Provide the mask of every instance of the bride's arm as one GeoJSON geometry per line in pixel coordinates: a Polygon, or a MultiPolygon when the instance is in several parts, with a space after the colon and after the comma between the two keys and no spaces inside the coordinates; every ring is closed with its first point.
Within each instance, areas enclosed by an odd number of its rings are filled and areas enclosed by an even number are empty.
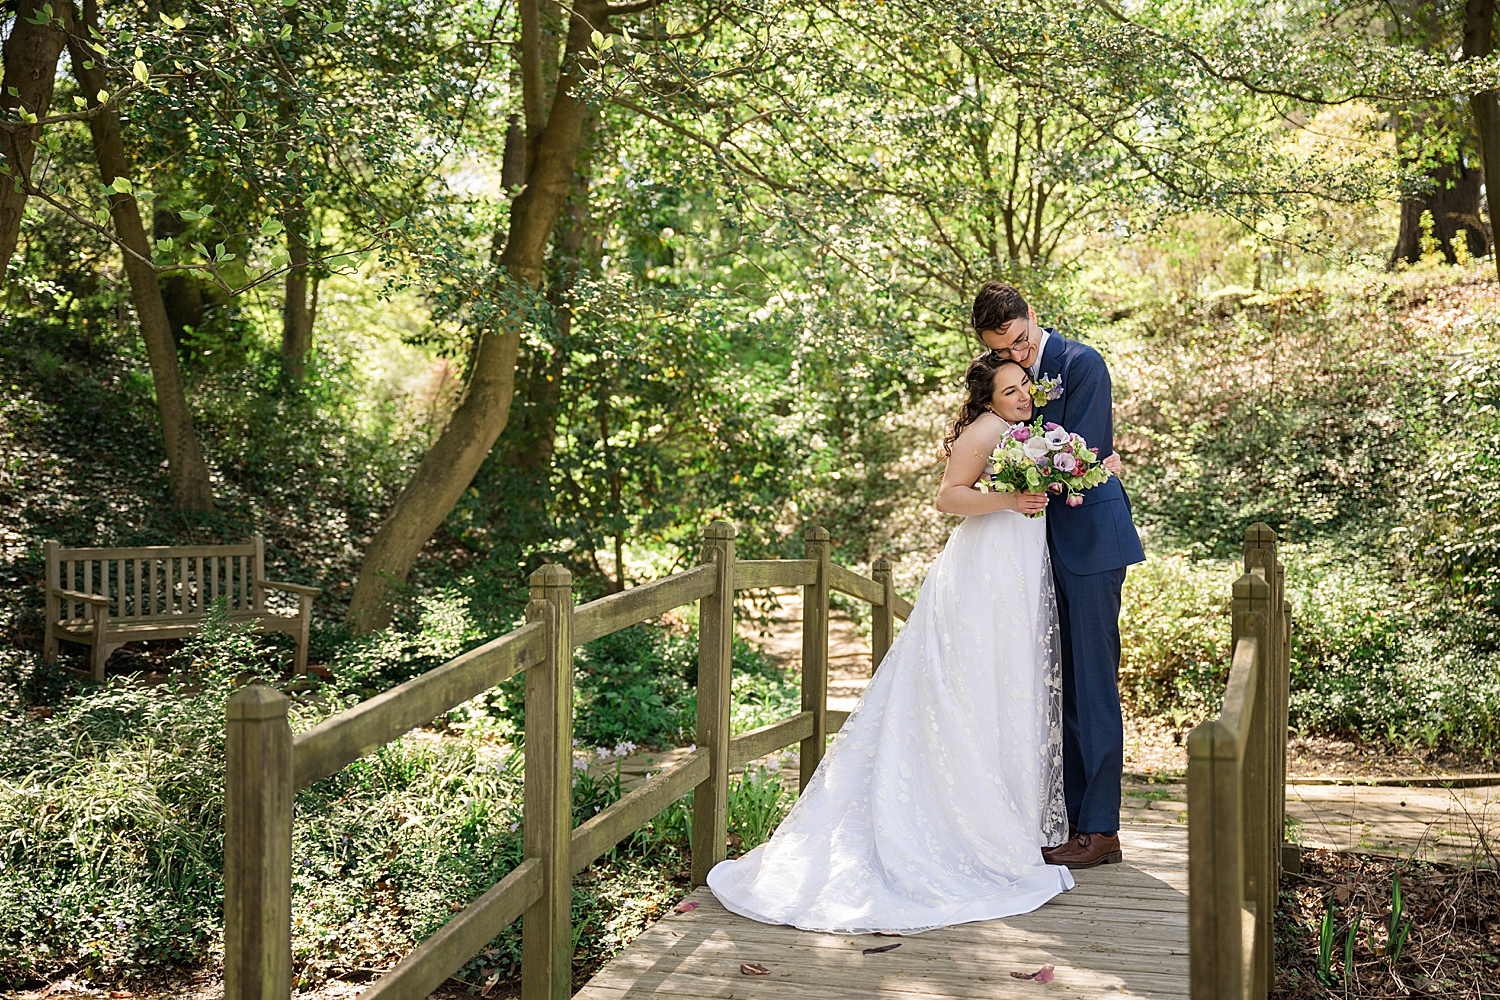
{"type": "Polygon", "coordinates": [[[964,516],[974,516],[1005,510],[1033,513],[1045,509],[1048,497],[1045,493],[1017,492],[983,492],[975,488],[998,441],[1004,425],[998,417],[987,414],[965,429],[954,443],[943,481],[933,506],[941,512],[964,516]]]}

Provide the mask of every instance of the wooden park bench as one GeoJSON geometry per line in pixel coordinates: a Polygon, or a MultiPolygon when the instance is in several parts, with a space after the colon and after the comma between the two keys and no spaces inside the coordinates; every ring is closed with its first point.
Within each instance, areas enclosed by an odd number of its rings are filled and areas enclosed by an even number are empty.
{"type": "Polygon", "coordinates": [[[295,673],[306,674],[312,600],[320,588],[264,579],[264,542],[259,534],[246,544],[213,546],[158,546],[134,548],[65,548],[52,539],[45,542],[47,620],[43,657],[49,662],[56,662],[60,640],[91,646],[91,675],[102,682],[109,654],[127,642],[190,637],[199,630],[216,600],[224,599],[231,621],[253,624],[257,631],[286,633],[296,641],[295,673]],[[280,591],[296,596],[297,610],[267,608],[266,590],[280,591]]]}

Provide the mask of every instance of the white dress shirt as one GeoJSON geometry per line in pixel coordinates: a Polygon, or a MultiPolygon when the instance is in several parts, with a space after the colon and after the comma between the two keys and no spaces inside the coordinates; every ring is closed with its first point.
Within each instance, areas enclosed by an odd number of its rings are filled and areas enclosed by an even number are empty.
{"type": "Polygon", "coordinates": [[[1044,351],[1051,333],[1045,328],[1040,328],[1040,336],[1037,343],[1036,356],[1029,370],[1034,381],[1040,377],[1040,366],[1044,351]]]}

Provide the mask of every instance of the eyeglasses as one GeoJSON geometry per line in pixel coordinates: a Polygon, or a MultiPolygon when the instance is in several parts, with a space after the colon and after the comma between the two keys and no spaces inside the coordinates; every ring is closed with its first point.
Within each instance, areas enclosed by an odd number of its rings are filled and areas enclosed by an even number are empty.
{"type": "MultiPolygon", "coordinates": [[[[1024,321],[1021,329],[1009,346],[1001,348],[992,348],[993,353],[1004,358],[1010,358],[1014,352],[1025,347],[1029,340],[1029,323],[1024,321]]],[[[1003,335],[1003,328],[984,331],[985,334],[992,333],[1003,335]]]]}

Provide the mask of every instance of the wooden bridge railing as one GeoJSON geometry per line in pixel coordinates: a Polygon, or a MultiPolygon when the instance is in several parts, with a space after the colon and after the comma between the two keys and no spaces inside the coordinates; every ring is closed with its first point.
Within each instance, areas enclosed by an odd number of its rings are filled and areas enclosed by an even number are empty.
{"type": "Polygon", "coordinates": [[[532,575],[526,625],[292,737],[286,696],[268,687],[247,687],[227,703],[225,890],[225,1000],[287,1000],[291,988],[290,907],[292,810],[295,793],[524,670],[526,700],[523,862],[368,988],[362,996],[384,1000],[422,1000],[516,918],[522,918],[522,997],[528,1000],[563,1000],[571,995],[571,878],[678,798],[694,793],[691,839],[693,881],[702,885],[710,868],[725,858],[729,769],[796,742],[804,786],[824,753],[827,733],[836,730],[847,714],[827,710],[829,593],[834,589],[873,605],[872,658],[877,667],[891,644],[895,618],[906,619],[913,607],[894,590],[890,563],[877,559],[869,579],[830,562],[828,532],[809,527],[801,560],[736,560],[732,525],[715,521],[704,530],[701,566],[574,608],[569,571],[547,565],[532,575]],[[573,658],[575,647],[695,601],[700,601],[696,751],[574,829],[571,825],[573,658]],[[804,611],[801,712],[736,737],[729,733],[735,591],[801,585],[804,611]]]}
{"type": "Polygon", "coordinates": [[[1274,531],[1258,523],[1245,532],[1244,573],[1233,585],[1232,665],[1220,716],[1198,725],[1188,737],[1189,921],[1191,995],[1196,1000],[1262,1000],[1274,982],[1274,916],[1284,852],[1295,850],[1283,844],[1284,829],[1291,609],[1284,595],[1284,567],[1278,559],[1274,531]]]}

